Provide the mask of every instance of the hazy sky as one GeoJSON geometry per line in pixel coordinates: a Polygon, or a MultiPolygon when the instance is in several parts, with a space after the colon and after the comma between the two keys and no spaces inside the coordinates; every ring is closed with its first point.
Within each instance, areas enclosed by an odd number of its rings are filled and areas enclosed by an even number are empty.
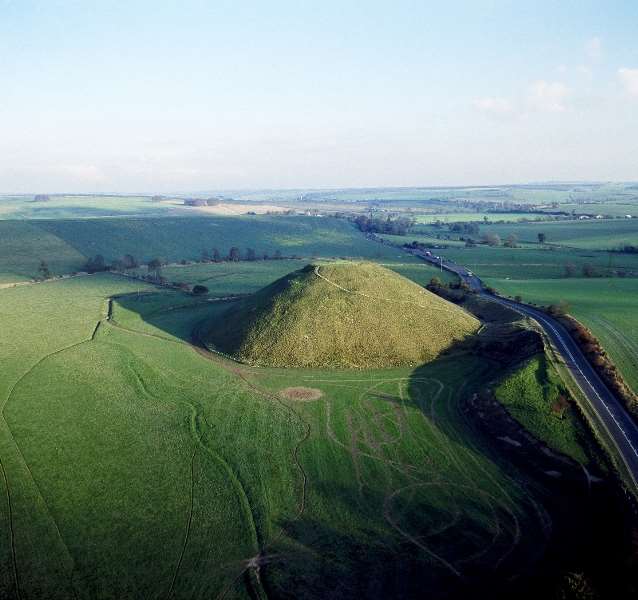
{"type": "Polygon", "coordinates": [[[638,180],[638,1],[412,1],[223,1],[0,0],[0,192],[108,191],[160,191],[278,187],[396,186],[505,183],[544,180],[638,180]]]}

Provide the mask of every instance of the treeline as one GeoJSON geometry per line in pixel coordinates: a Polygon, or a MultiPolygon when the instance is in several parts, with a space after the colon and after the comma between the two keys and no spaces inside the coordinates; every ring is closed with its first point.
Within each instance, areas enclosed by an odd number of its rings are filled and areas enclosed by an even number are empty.
{"type": "Polygon", "coordinates": [[[232,246],[227,254],[222,254],[216,247],[209,251],[206,249],[202,250],[200,262],[235,262],[244,260],[247,261],[270,260],[280,260],[286,258],[300,258],[297,256],[284,257],[278,249],[271,256],[267,253],[258,253],[254,248],[246,248],[244,252],[238,247],[232,246]]]}
{"type": "Polygon", "coordinates": [[[396,235],[406,235],[413,227],[415,223],[412,219],[401,217],[395,217],[387,216],[386,218],[360,215],[353,219],[353,221],[360,231],[366,233],[378,233],[396,235]]]}
{"type": "MultiPolygon", "coordinates": [[[[258,253],[254,248],[247,248],[243,251],[240,247],[232,246],[227,253],[222,253],[216,248],[202,250],[200,259],[193,261],[183,259],[178,263],[184,265],[194,263],[214,263],[248,261],[296,259],[301,258],[297,255],[285,256],[278,250],[271,254],[265,253],[258,253]]],[[[139,261],[129,253],[108,263],[102,254],[98,254],[93,257],[89,258],[83,267],[84,272],[93,273],[111,271],[122,272],[138,268],[145,265],[149,271],[156,271],[168,263],[159,256],[147,261],[139,261]]]]}
{"type": "Polygon", "coordinates": [[[438,277],[432,277],[429,283],[425,286],[427,290],[451,302],[456,303],[462,302],[471,291],[470,286],[463,280],[459,279],[455,282],[445,283],[438,277]]]}
{"type": "MultiPolygon", "coordinates": [[[[480,229],[479,223],[475,222],[455,222],[447,224],[448,230],[452,233],[458,233],[465,234],[474,235],[478,236],[480,229]]],[[[444,223],[440,221],[436,221],[433,225],[433,227],[439,229],[443,228],[444,223]]]]}
{"type": "Polygon", "coordinates": [[[569,262],[564,265],[564,277],[569,278],[581,276],[585,278],[593,278],[604,277],[608,278],[613,277],[623,278],[637,275],[634,271],[627,270],[623,268],[596,267],[590,263],[586,263],[581,266],[580,269],[572,263],[569,262]]]}

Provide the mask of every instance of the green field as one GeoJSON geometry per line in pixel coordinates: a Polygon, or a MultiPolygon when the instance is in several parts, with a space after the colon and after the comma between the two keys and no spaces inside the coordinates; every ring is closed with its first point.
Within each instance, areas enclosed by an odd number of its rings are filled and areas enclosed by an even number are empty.
{"type": "Polygon", "coordinates": [[[500,247],[478,246],[474,248],[452,248],[440,250],[442,257],[468,267],[480,276],[485,278],[538,279],[565,279],[566,265],[574,265],[576,277],[582,276],[582,270],[585,265],[591,265],[595,273],[601,275],[622,271],[627,274],[638,274],[638,255],[609,253],[590,251],[543,248],[521,248],[511,249],[500,247]]]}
{"type": "MultiPolygon", "coordinates": [[[[535,569],[556,576],[582,562],[594,535],[578,525],[597,500],[583,498],[580,468],[577,483],[553,480],[505,451],[468,408],[467,399],[500,383],[500,399],[529,431],[596,472],[590,442],[574,414],[561,421],[546,410],[558,389],[552,373],[535,364],[505,373],[503,363],[457,349],[419,367],[354,370],[282,369],[244,365],[192,345],[205,324],[224,321],[228,295],[250,294],[311,262],[324,265],[334,258],[368,259],[423,285],[436,275],[448,283],[457,279],[395,248],[369,241],[344,219],[303,217],[154,217],[126,218],[0,220],[0,494],[0,599],[48,598],[302,598],[403,597],[490,594],[505,581],[519,591],[536,584],[535,569]],[[91,255],[103,254],[109,261],[128,253],[143,261],[158,256],[172,263],[200,259],[202,250],[227,252],[231,246],[301,258],[165,266],[161,274],[170,281],[206,285],[210,294],[200,297],[112,274],[99,274],[10,288],[1,285],[32,278],[42,258],[54,274],[77,272],[91,255]]],[[[453,248],[441,253],[469,266],[500,290],[538,302],[569,298],[575,315],[593,328],[632,385],[638,336],[633,318],[638,290],[634,278],[562,279],[565,263],[591,264],[601,272],[638,271],[638,257],[570,248],[542,249],[535,244],[521,249],[453,248]]],[[[374,323],[405,314],[395,305],[366,325],[370,339],[383,330],[374,323]]],[[[138,211],[137,199],[112,199],[124,211],[138,211]]],[[[70,217],[78,207],[50,206],[60,216],[70,217]]],[[[328,335],[335,335],[328,318],[315,310],[328,335]]],[[[410,190],[388,193],[409,203],[410,190]]],[[[363,192],[343,192],[343,199],[357,200],[363,192]]],[[[469,196],[499,192],[478,189],[464,192],[469,196]]],[[[416,324],[404,337],[415,342],[416,324]]]]}
{"type": "Polygon", "coordinates": [[[489,232],[497,233],[504,240],[511,234],[515,234],[521,242],[537,243],[539,233],[545,233],[547,243],[589,250],[595,249],[602,250],[613,250],[622,245],[638,245],[638,218],[628,219],[569,221],[561,221],[537,223],[526,223],[485,225],[481,227],[481,234],[489,232]]]}
{"type": "Polygon", "coordinates": [[[3,483],[9,504],[1,504],[0,596],[13,597],[18,586],[22,598],[254,597],[266,591],[275,597],[346,598],[369,593],[410,596],[427,587],[433,594],[458,590],[482,574],[497,564],[504,577],[528,571],[542,554],[548,529],[544,487],[510,466],[464,410],[461,400],[495,375],[491,362],[467,355],[451,357],[414,369],[391,369],[363,372],[259,369],[200,355],[186,342],[199,321],[220,315],[223,306],[169,290],[159,292],[115,275],[97,275],[0,291],[2,339],[0,343],[0,395],[3,405],[0,439],[3,483]],[[320,399],[290,400],[284,392],[299,385],[321,392],[320,399]],[[108,320],[107,297],[117,296],[108,320]]]}
{"type": "Polygon", "coordinates": [[[152,201],[150,196],[69,195],[51,195],[49,201],[39,202],[33,202],[33,196],[0,196],[0,219],[58,219],[89,218],[115,216],[151,215],[169,215],[176,212],[175,207],[152,201]]]}
{"type": "Polygon", "coordinates": [[[55,274],[67,273],[79,269],[86,260],[83,255],[70,244],[56,236],[30,223],[22,221],[0,221],[0,284],[7,282],[19,281],[32,278],[38,274],[38,267],[41,260],[46,260],[50,270],[55,274]]]}
{"type": "Polygon", "coordinates": [[[107,259],[114,259],[128,253],[139,259],[148,259],[158,256],[170,261],[175,261],[185,258],[200,258],[203,249],[211,252],[216,247],[224,256],[232,246],[238,246],[244,253],[247,248],[254,248],[258,254],[268,253],[272,256],[278,250],[285,256],[299,255],[305,257],[321,256],[328,257],[395,257],[401,253],[387,249],[365,239],[351,224],[343,220],[329,218],[265,216],[226,217],[192,217],[168,218],[68,220],[39,222],[39,226],[66,241],[85,255],[103,254],[107,259]]]}
{"type": "Polygon", "coordinates": [[[638,278],[625,279],[611,278],[552,280],[506,280],[489,277],[486,282],[496,288],[500,293],[510,296],[520,295],[524,301],[544,305],[566,301],[569,305],[569,312],[589,328],[600,341],[631,387],[638,392],[638,278]]]}
{"type": "Polygon", "coordinates": [[[430,224],[439,221],[443,223],[472,222],[478,222],[482,223],[499,221],[516,222],[523,220],[547,220],[551,216],[538,213],[527,213],[521,212],[517,213],[509,212],[449,212],[447,213],[435,213],[415,216],[415,221],[419,224],[430,224]]]}
{"type": "Polygon", "coordinates": [[[0,281],[16,281],[36,276],[39,260],[45,259],[54,275],[82,269],[87,258],[101,253],[109,262],[129,253],[141,262],[158,257],[170,262],[199,259],[205,249],[210,254],[215,247],[225,257],[232,246],[238,247],[244,256],[248,248],[253,248],[261,257],[265,252],[272,256],[278,251],[284,256],[317,257],[347,257],[406,261],[401,252],[369,241],[345,220],[307,217],[248,216],[244,217],[216,217],[112,218],[75,220],[21,221],[0,221],[0,281]]]}
{"type": "Polygon", "coordinates": [[[597,336],[631,387],[638,392],[638,322],[634,316],[638,313],[638,255],[609,252],[593,249],[567,247],[567,243],[577,239],[591,247],[605,247],[605,235],[599,234],[601,227],[612,228],[616,225],[624,225],[627,232],[636,222],[615,221],[604,223],[573,223],[571,228],[564,224],[556,225],[566,246],[543,246],[535,244],[513,249],[481,245],[473,248],[460,247],[459,241],[454,247],[437,250],[444,258],[470,269],[499,292],[509,296],[521,295],[524,301],[545,305],[566,301],[570,306],[570,312],[597,336]],[[595,277],[583,277],[586,266],[591,266],[595,277]],[[574,276],[566,277],[568,267],[574,276]]]}
{"type": "MultiPolygon", "coordinates": [[[[161,273],[169,282],[206,285],[213,296],[226,296],[232,294],[252,293],[281,277],[308,264],[309,260],[305,259],[289,260],[281,260],[208,263],[196,263],[185,265],[173,265],[162,268],[161,273]]],[[[372,259],[377,263],[395,271],[424,286],[434,277],[438,277],[448,284],[457,280],[456,276],[445,271],[441,272],[434,267],[402,252],[396,260],[386,258],[372,259]]],[[[148,272],[144,267],[134,272],[143,276],[148,272]]]]}
{"type": "MultiPolygon", "coordinates": [[[[519,244],[539,247],[538,234],[545,234],[545,245],[586,250],[617,250],[620,246],[631,245],[638,245],[638,218],[634,219],[572,220],[558,220],[537,222],[479,223],[479,234],[469,235],[476,241],[480,241],[483,235],[493,233],[499,235],[503,243],[510,235],[515,235],[519,244]]],[[[449,246],[464,246],[467,234],[452,233],[446,224],[440,227],[424,224],[415,227],[406,237],[428,244],[443,244],[449,246]]],[[[383,236],[395,242],[399,240],[399,236],[383,236]]],[[[448,223],[457,222],[450,218],[448,223]]]]}

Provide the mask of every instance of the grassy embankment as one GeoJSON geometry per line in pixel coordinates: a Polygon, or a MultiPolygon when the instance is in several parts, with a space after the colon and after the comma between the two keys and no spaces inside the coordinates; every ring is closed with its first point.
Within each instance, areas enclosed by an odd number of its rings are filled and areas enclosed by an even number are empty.
{"type": "Polygon", "coordinates": [[[587,463],[587,457],[583,449],[584,441],[587,435],[580,418],[568,401],[568,396],[556,374],[543,356],[536,356],[513,373],[504,378],[495,391],[496,398],[504,405],[509,413],[528,431],[538,439],[546,443],[549,447],[582,463],[587,463]]]}

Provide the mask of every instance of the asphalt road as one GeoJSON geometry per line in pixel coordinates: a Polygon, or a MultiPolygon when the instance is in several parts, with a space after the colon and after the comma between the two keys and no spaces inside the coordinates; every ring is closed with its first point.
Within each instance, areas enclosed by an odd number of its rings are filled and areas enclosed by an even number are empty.
{"type": "Polygon", "coordinates": [[[422,252],[413,251],[413,253],[426,261],[456,274],[469,285],[472,290],[487,299],[507,306],[535,320],[542,328],[551,340],[563,359],[572,377],[591,406],[602,427],[606,430],[616,447],[619,456],[624,463],[633,481],[634,492],[638,494],[638,426],[621,403],[602,381],[565,328],[557,321],[547,314],[526,305],[492,295],[487,293],[480,279],[466,268],[449,261],[443,257],[429,256],[422,252]]]}

